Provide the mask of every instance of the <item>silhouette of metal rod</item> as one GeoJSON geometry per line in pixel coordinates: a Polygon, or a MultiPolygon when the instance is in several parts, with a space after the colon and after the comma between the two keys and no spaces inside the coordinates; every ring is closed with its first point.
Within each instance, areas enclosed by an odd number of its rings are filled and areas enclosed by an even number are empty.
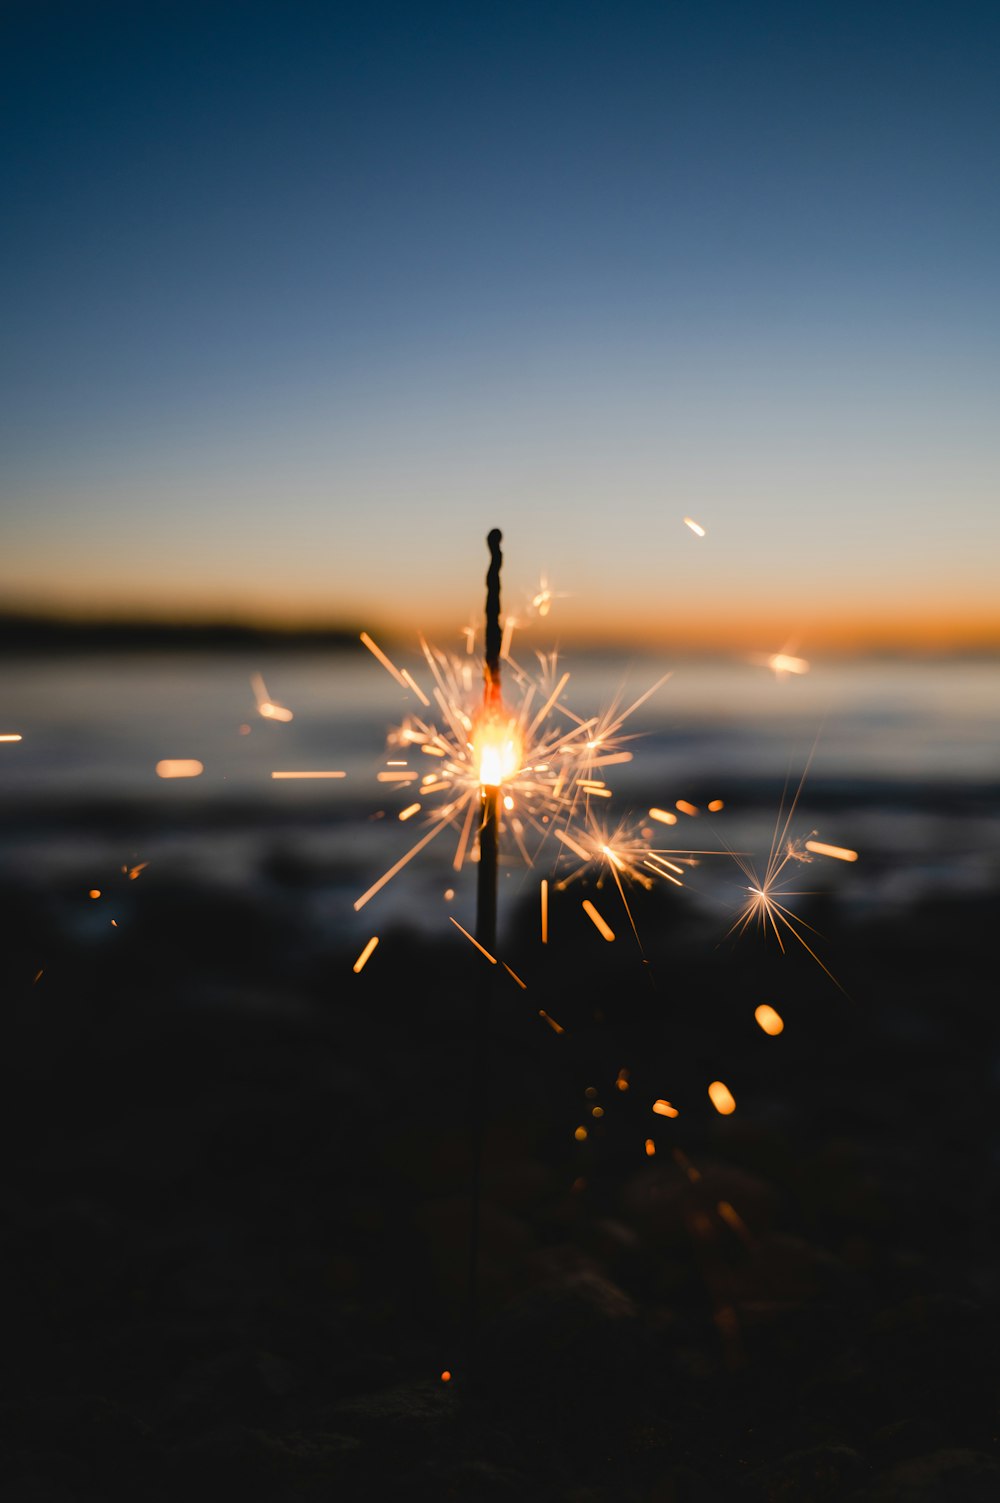
{"type": "MultiPolygon", "coordinates": [[[[479,1265],[483,1164],[490,1057],[490,1016],[496,966],[490,966],[482,977],[476,1015],[475,1061],[472,1076],[472,1175],[466,1327],[466,1376],[470,1384],[475,1382],[478,1321],[479,1265]]],[[[477,893],[476,940],[494,956],[496,943],[500,789],[498,785],[482,786],[477,893]]],[[[487,537],[491,558],[487,579],[484,673],[484,702],[486,709],[500,701],[500,653],[501,649],[500,604],[501,532],[494,528],[487,537]]]]}
{"type": "MultiPolygon", "coordinates": [[[[476,938],[483,947],[493,953],[496,941],[497,903],[497,880],[499,845],[499,786],[484,786],[481,791],[481,819],[479,833],[479,851],[476,938]]],[[[500,546],[502,533],[494,528],[487,537],[491,560],[487,575],[484,675],[484,694],[486,707],[500,701],[500,656],[502,637],[500,622],[500,573],[502,558],[500,546]]]]}

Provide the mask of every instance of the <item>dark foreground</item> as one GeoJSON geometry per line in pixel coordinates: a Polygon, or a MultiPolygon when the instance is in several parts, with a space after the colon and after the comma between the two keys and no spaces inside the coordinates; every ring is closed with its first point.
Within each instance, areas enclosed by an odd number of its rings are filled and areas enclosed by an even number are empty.
{"type": "Polygon", "coordinates": [[[668,901],[638,905],[649,969],[626,934],[604,946],[573,902],[544,952],[526,914],[506,956],[529,990],[503,977],[495,987],[476,1351],[465,1346],[471,1098],[483,1099],[473,1019],[491,971],[457,934],[387,935],[361,976],[337,944],[307,955],[269,909],[160,885],[150,871],[144,897],[113,941],[71,940],[14,884],[4,895],[4,1386],[0,1420],[4,1498],[19,1501],[423,1498],[697,1503],[701,1500],[990,1503],[1000,1495],[995,1063],[994,904],[940,906],[844,928],[833,913],[812,913],[847,998],[802,954],[784,957],[750,939],[733,949],[668,901]],[[786,1018],[783,1036],[767,1039],[752,1015],[767,1000],[786,1018]],[[718,1077],[736,1094],[736,1114],[718,1117],[705,1090],[718,1077]],[[661,1096],[681,1108],[675,1121],[651,1113],[661,1096]],[[560,1036],[537,1015],[542,1006],[567,1030],[560,1036]]]}

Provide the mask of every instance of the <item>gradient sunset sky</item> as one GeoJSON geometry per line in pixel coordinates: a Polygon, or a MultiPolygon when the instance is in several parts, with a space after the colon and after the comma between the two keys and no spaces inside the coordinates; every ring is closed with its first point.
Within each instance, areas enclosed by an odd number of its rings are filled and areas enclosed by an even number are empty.
{"type": "Polygon", "coordinates": [[[830,646],[1000,646],[1000,10],[995,3],[545,3],[186,3],[8,0],[0,24],[3,219],[0,337],[0,586],[7,609],[341,621],[375,630],[455,630],[482,606],[487,530],[504,529],[504,604],[516,615],[543,575],[562,593],[549,619],[561,637],[813,652],[830,646]]]}

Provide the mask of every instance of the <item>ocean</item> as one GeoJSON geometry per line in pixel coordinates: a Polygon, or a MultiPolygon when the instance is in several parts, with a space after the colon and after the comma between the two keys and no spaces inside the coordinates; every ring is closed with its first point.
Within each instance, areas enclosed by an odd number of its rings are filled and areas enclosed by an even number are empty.
{"type": "MultiPolygon", "coordinates": [[[[410,800],[377,779],[385,765],[387,729],[418,705],[360,644],[355,652],[173,653],[9,657],[0,667],[0,734],[21,734],[22,741],[0,743],[0,853],[7,877],[74,900],[78,891],[103,888],[126,867],[237,889],[296,904],[314,930],[360,941],[392,923],[438,925],[448,915],[472,923],[475,874],[453,869],[457,835],[444,832],[358,913],[355,900],[421,836],[423,811],[403,824],[397,816],[410,800]],[[204,766],[197,778],[163,779],[155,769],[163,759],[195,759],[204,766]],[[272,779],[273,770],[338,770],[345,777],[318,781],[272,779]],[[261,679],[270,700],[293,713],[288,721],[264,718],[257,707],[261,679]]],[[[810,836],[858,852],[857,862],[820,860],[810,864],[809,879],[856,916],[912,905],[931,894],[976,894],[1000,888],[1000,665],[993,661],[862,660],[814,663],[807,674],[778,677],[757,662],[566,654],[559,670],[571,673],[562,700],[585,719],[617,700],[624,709],[669,674],[624,726],[633,760],[606,770],[613,796],[598,809],[612,824],[685,801],[699,810],[655,831],[655,845],[708,851],[684,878],[693,901],[720,915],[737,909],[747,882],[729,851],[748,852],[761,869],[784,808],[799,789],[789,836],[810,836]]],[[[500,902],[520,900],[558,870],[550,840],[529,867],[510,849],[505,853],[500,902]]],[[[427,668],[417,653],[396,660],[428,688],[427,668]]],[[[95,908],[80,903],[80,924],[95,924],[95,908]]]]}

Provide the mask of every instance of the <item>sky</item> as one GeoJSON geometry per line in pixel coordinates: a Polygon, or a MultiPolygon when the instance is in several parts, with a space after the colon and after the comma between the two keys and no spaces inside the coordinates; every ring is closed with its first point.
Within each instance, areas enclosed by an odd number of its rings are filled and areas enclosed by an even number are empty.
{"type": "Polygon", "coordinates": [[[1000,648],[1000,193],[1000,13],[994,3],[728,3],[724,1],[342,4],[6,0],[0,21],[0,190],[0,600],[11,610],[348,624],[391,633],[454,632],[482,609],[488,529],[504,531],[504,607],[521,616],[543,577],[557,596],[548,619],[563,639],[773,650],[1000,648]]]}

